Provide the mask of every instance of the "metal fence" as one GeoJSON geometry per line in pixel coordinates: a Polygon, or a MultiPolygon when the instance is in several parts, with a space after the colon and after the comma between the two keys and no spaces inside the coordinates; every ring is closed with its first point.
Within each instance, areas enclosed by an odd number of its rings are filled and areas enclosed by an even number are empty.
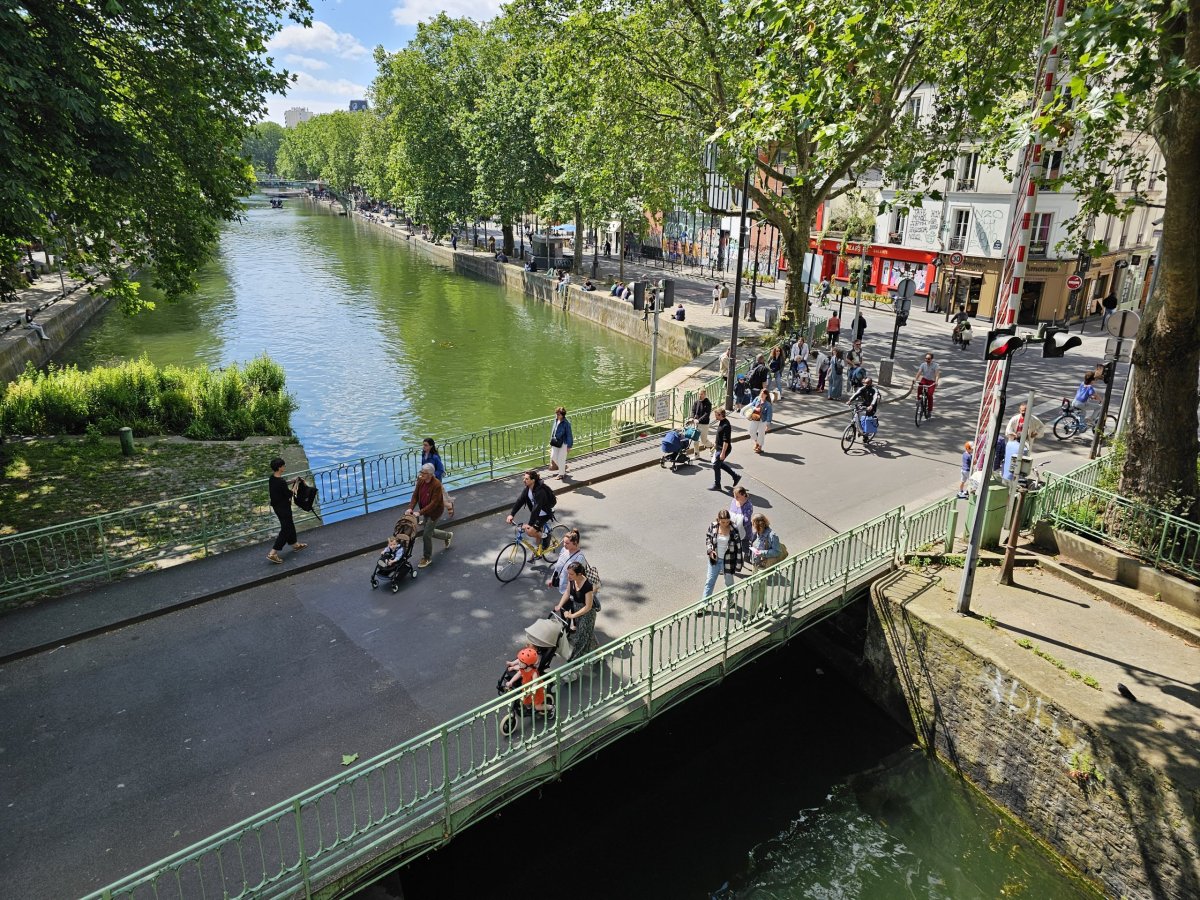
{"type": "Polygon", "coordinates": [[[1186,520],[1095,486],[1096,478],[1101,469],[1085,466],[1080,479],[1074,472],[1070,476],[1050,477],[1049,482],[1039,493],[1038,512],[1040,517],[1058,527],[1085,535],[1141,557],[1156,567],[1175,571],[1190,578],[1200,577],[1200,526],[1186,520]]]}
{"type": "Polygon", "coordinates": [[[372,862],[401,865],[447,842],[453,835],[654,717],[854,599],[866,584],[890,570],[902,548],[902,535],[917,533],[942,515],[941,503],[907,516],[899,508],[833,537],[708,598],[662,618],[542,677],[530,688],[546,687],[556,699],[552,714],[514,711],[521,703],[510,696],[492,700],[300,794],[91,895],[88,900],[123,898],[178,900],[325,896],[352,883],[354,870],[372,862]]]}
{"type": "MultiPolygon", "coordinates": [[[[268,505],[266,478],[216,490],[202,492],[40,529],[0,537],[0,608],[72,583],[113,576],[129,569],[179,558],[202,556],[267,537],[279,527],[268,505]]],[[[294,510],[299,529],[396,505],[410,496],[420,464],[420,446],[364,457],[298,473],[318,487],[318,501],[312,513],[294,510]]],[[[457,436],[439,443],[449,486],[459,486],[493,479],[547,463],[552,416],[457,436]]],[[[571,417],[575,454],[591,453],[663,431],[681,421],[685,392],[674,389],[572,411],[571,417]]]]}

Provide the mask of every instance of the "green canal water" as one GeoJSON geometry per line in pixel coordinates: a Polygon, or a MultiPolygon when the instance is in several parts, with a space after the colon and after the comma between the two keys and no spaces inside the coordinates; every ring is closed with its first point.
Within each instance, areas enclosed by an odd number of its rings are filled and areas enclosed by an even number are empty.
{"type": "MultiPolygon", "coordinates": [[[[426,434],[441,438],[548,415],[560,404],[569,409],[621,399],[648,384],[650,348],[490,283],[458,275],[372,226],[293,199],[277,211],[255,196],[243,220],[225,228],[216,259],[201,273],[199,294],[176,302],[160,301],[156,311],[129,319],[114,309],[104,311],[54,359],[84,367],[145,354],[154,362],[222,366],[268,353],[285,367],[289,389],[300,404],[292,423],[313,467],[418,443],[426,434]]],[[[659,355],[659,373],[669,371],[683,361],[659,355]]]]}

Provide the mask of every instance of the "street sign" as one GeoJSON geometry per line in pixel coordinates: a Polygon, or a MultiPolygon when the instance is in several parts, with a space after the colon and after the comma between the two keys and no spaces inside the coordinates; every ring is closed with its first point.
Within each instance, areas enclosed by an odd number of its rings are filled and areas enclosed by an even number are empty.
{"type": "Polygon", "coordinates": [[[950,261],[953,266],[959,266],[963,264],[964,260],[964,255],[960,252],[957,251],[950,254],[950,261]]]}
{"type": "Polygon", "coordinates": [[[672,395],[669,393],[659,393],[654,398],[655,403],[654,416],[655,422],[665,421],[671,417],[671,403],[672,395]]]}
{"type": "Polygon", "coordinates": [[[1077,274],[1072,274],[1067,280],[1066,285],[1068,289],[1073,291],[1081,288],[1083,283],[1082,278],[1077,274]]]}
{"type": "Polygon", "coordinates": [[[1135,342],[1127,339],[1110,338],[1106,340],[1105,351],[1105,358],[1125,362],[1130,361],[1135,342]]]}
{"type": "Polygon", "coordinates": [[[1140,316],[1137,312],[1130,310],[1117,311],[1107,322],[1107,332],[1114,337],[1129,339],[1136,337],[1140,322],[1140,316]]]}

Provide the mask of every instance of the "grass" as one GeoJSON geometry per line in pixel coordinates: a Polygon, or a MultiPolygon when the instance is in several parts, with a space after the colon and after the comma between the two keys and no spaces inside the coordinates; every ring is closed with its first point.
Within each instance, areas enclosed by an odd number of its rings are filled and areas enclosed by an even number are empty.
{"type": "Polygon", "coordinates": [[[259,480],[266,485],[268,459],[279,454],[299,469],[299,445],[291,438],[280,437],[209,443],[167,438],[137,441],[133,457],[123,457],[117,440],[64,438],[28,440],[0,445],[0,467],[6,488],[0,492],[0,534],[11,534],[251,480],[259,480]]]}
{"type": "Polygon", "coordinates": [[[1093,677],[1089,675],[1084,675],[1077,670],[1073,669],[1068,670],[1065,664],[1026,638],[1015,639],[1015,643],[1022,648],[1030,651],[1056,668],[1065,672],[1073,679],[1080,680],[1086,685],[1096,690],[1102,690],[1099,682],[1093,677]]]}

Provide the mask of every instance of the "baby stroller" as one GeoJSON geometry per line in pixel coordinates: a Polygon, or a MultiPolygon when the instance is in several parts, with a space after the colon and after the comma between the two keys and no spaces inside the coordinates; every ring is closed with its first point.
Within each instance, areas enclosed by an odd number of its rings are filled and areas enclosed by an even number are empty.
{"type": "Polygon", "coordinates": [[[754,398],[752,390],[750,386],[746,375],[739,375],[736,380],[734,387],[734,395],[736,408],[740,409],[751,402],[754,398]]]}
{"type": "MultiPolygon", "coordinates": [[[[527,662],[520,654],[536,653],[536,663],[530,657],[529,662],[535,666],[535,677],[540,677],[546,673],[557,653],[562,653],[565,660],[570,658],[571,649],[567,633],[569,623],[555,612],[551,612],[544,618],[536,621],[526,628],[525,634],[530,646],[519,652],[518,657],[522,662],[527,662]]],[[[536,711],[532,696],[523,691],[520,683],[510,686],[515,672],[506,667],[497,681],[498,695],[513,693],[518,696],[512,702],[509,710],[500,721],[500,732],[507,737],[517,730],[524,717],[532,720],[539,715],[548,720],[552,717],[555,699],[553,682],[544,687],[544,710],[536,711]]]]}
{"type": "Polygon", "coordinates": [[[394,526],[393,535],[397,541],[397,551],[391,556],[386,548],[380,556],[370,580],[372,589],[378,587],[378,578],[381,576],[390,579],[390,589],[393,594],[398,592],[401,581],[405,578],[417,578],[417,573],[411,562],[411,551],[416,538],[418,523],[417,516],[408,513],[399,519],[394,526]]]}
{"type": "Polygon", "coordinates": [[[693,445],[701,436],[695,419],[688,419],[683,430],[671,429],[664,434],[661,443],[661,448],[663,455],[660,460],[660,466],[665,468],[669,465],[672,471],[676,470],[678,466],[694,462],[695,449],[693,445]]]}

